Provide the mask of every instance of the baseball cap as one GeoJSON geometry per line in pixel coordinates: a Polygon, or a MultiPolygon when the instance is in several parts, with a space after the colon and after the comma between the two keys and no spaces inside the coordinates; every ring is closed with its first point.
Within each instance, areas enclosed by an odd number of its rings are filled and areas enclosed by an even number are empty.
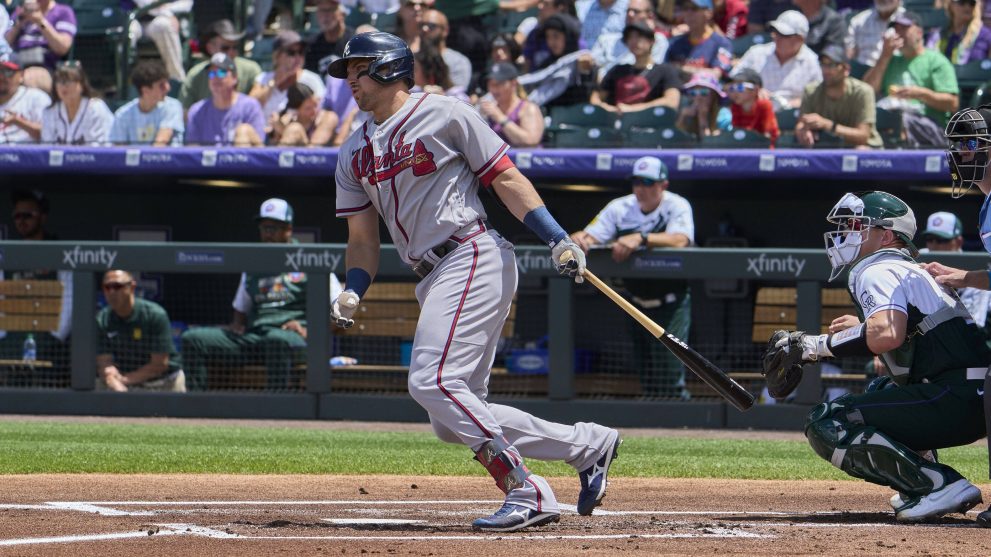
{"type": "Polygon", "coordinates": [[[293,220],[293,210],[287,201],[279,198],[272,198],[265,201],[261,204],[259,215],[256,218],[256,220],[266,219],[278,221],[292,224],[293,220]]]}
{"type": "Polygon", "coordinates": [[[959,219],[955,214],[948,212],[937,212],[932,214],[928,217],[926,229],[922,233],[922,238],[933,237],[945,240],[950,240],[958,237],[962,235],[962,224],[959,219]]]}
{"type": "Polygon", "coordinates": [[[300,34],[291,30],[283,30],[278,33],[273,43],[273,51],[278,51],[289,47],[299,43],[303,43],[303,40],[300,34]]]}
{"type": "Polygon", "coordinates": [[[493,65],[489,71],[488,78],[498,82],[508,81],[518,77],[519,73],[516,67],[512,64],[505,62],[501,62],[493,65]]]}
{"type": "Polygon", "coordinates": [[[732,82],[752,83],[758,87],[763,87],[762,77],[757,71],[751,68],[743,68],[732,75],[732,82]]]}
{"type": "Polygon", "coordinates": [[[706,9],[713,9],[713,4],[712,0],[688,0],[684,3],[687,5],[692,5],[699,8],[706,9]]]}
{"type": "Polygon", "coordinates": [[[222,52],[218,52],[213,55],[210,60],[210,66],[225,70],[236,74],[236,64],[229,56],[222,52]]]}
{"type": "Polygon", "coordinates": [[[807,18],[800,12],[796,10],[787,10],[779,15],[776,19],[769,23],[769,26],[775,31],[781,35],[799,35],[806,37],[809,31],[809,24],[807,18]]]}
{"type": "Polygon", "coordinates": [[[242,32],[238,33],[232,21],[228,19],[221,19],[212,23],[206,30],[204,34],[204,42],[207,42],[217,36],[219,36],[226,40],[234,42],[241,40],[246,33],[242,32]]]}
{"type": "Polygon", "coordinates": [[[913,12],[906,11],[896,15],[889,23],[888,28],[892,27],[896,25],[911,26],[921,26],[921,19],[919,15],[913,12]]]}
{"type": "Polygon", "coordinates": [[[11,53],[4,53],[0,58],[0,67],[10,70],[17,71],[21,69],[11,56],[11,53]]]}
{"type": "Polygon", "coordinates": [[[688,90],[694,87],[705,87],[711,89],[718,95],[723,98],[725,98],[726,94],[723,90],[717,78],[708,73],[699,72],[694,74],[690,80],[682,86],[682,90],[688,90]]]}
{"type": "Polygon", "coordinates": [[[624,27],[622,35],[623,41],[627,40],[629,34],[634,32],[639,33],[644,36],[653,39],[655,35],[654,29],[642,21],[637,21],[628,24],[624,27]]]}
{"type": "Polygon", "coordinates": [[[668,170],[665,164],[661,160],[656,157],[650,156],[645,156],[638,159],[634,162],[630,178],[643,178],[655,181],[666,181],[668,178],[668,170]]]}
{"type": "Polygon", "coordinates": [[[837,45],[828,45],[822,49],[818,56],[821,58],[827,58],[837,63],[848,64],[849,60],[844,47],[837,45]]]}

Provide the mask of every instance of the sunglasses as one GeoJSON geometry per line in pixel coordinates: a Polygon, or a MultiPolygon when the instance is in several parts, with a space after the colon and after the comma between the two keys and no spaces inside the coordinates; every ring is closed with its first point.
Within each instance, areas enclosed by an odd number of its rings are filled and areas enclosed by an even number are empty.
{"type": "Polygon", "coordinates": [[[6,78],[10,78],[14,76],[17,72],[19,70],[16,70],[4,67],[5,68],[0,68],[0,76],[2,76],[6,78]]]}
{"type": "Polygon", "coordinates": [[[236,52],[237,50],[237,45],[233,44],[223,44],[225,45],[221,45],[216,49],[223,52],[236,52]]]}
{"type": "Polygon", "coordinates": [[[283,225],[267,224],[260,224],[259,227],[260,232],[264,234],[275,234],[280,233],[287,229],[287,226],[283,225]]]}
{"type": "Polygon", "coordinates": [[[843,65],[842,63],[826,59],[820,59],[820,66],[823,68],[832,68],[839,67],[843,65]]]}
{"type": "Polygon", "coordinates": [[[652,186],[658,182],[655,180],[639,177],[633,177],[632,182],[633,186],[643,186],[648,187],[652,186]]]}
{"type": "Polygon", "coordinates": [[[25,220],[37,218],[39,214],[38,212],[28,211],[23,212],[16,212],[12,214],[13,220],[25,220]]]}
{"type": "Polygon", "coordinates": [[[208,79],[222,79],[227,77],[230,72],[224,69],[217,69],[215,70],[210,70],[208,73],[208,79]]]}
{"type": "Polygon", "coordinates": [[[699,97],[708,96],[711,94],[711,90],[707,88],[701,87],[695,87],[686,91],[686,95],[693,97],[699,97]]]}
{"type": "Polygon", "coordinates": [[[288,56],[303,56],[304,54],[304,50],[302,49],[296,48],[298,49],[288,49],[283,52],[288,56]]]}
{"type": "Polygon", "coordinates": [[[966,139],[962,140],[951,140],[949,143],[949,148],[951,151],[964,152],[972,152],[977,151],[978,143],[977,139],[966,139]]]}
{"type": "Polygon", "coordinates": [[[81,62],[77,60],[70,60],[68,61],[62,61],[57,63],[56,66],[57,69],[64,68],[81,68],[81,62]]]}
{"type": "Polygon", "coordinates": [[[727,91],[734,93],[741,93],[748,90],[752,90],[756,89],[755,84],[747,82],[739,82],[727,85],[727,91]]]}
{"type": "Polygon", "coordinates": [[[434,30],[442,27],[442,25],[437,23],[425,22],[421,24],[421,27],[427,30],[433,31],[434,30]]]}
{"type": "Polygon", "coordinates": [[[118,291],[124,289],[132,284],[129,282],[109,282],[107,283],[103,283],[102,286],[103,289],[109,291],[118,291]]]}

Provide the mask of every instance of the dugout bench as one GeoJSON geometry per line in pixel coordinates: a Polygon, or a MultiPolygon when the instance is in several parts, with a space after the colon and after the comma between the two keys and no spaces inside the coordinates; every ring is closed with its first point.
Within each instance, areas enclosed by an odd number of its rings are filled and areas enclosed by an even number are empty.
{"type": "MultiPolygon", "coordinates": [[[[57,280],[2,280],[0,284],[0,330],[11,332],[36,333],[35,341],[40,343],[40,335],[52,331],[58,330],[62,306],[63,284],[57,280]]],[[[37,378],[36,370],[52,370],[54,363],[50,360],[39,359],[29,363],[8,353],[0,361],[0,385],[9,386],[35,386],[37,378]]]]}

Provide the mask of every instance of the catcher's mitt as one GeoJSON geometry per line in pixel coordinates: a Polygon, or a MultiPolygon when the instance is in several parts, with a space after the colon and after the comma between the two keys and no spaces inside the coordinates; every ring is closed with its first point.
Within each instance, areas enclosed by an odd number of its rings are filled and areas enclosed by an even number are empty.
{"type": "Polygon", "coordinates": [[[776,399],[784,399],[796,389],[802,378],[804,361],[803,356],[803,339],[806,335],[801,331],[790,332],[782,330],[774,331],[770,339],[762,361],[763,368],[762,372],[766,379],[769,394],[776,399]]]}

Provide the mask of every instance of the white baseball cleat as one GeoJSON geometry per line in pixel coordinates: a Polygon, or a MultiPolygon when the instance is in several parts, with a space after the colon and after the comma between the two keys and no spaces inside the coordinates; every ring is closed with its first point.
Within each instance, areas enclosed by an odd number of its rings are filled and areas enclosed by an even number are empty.
{"type": "Polygon", "coordinates": [[[924,496],[909,499],[896,513],[896,520],[900,522],[920,522],[936,518],[948,513],[963,513],[982,502],[981,492],[978,488],[965,479],[960,479],[924,496]]]}

